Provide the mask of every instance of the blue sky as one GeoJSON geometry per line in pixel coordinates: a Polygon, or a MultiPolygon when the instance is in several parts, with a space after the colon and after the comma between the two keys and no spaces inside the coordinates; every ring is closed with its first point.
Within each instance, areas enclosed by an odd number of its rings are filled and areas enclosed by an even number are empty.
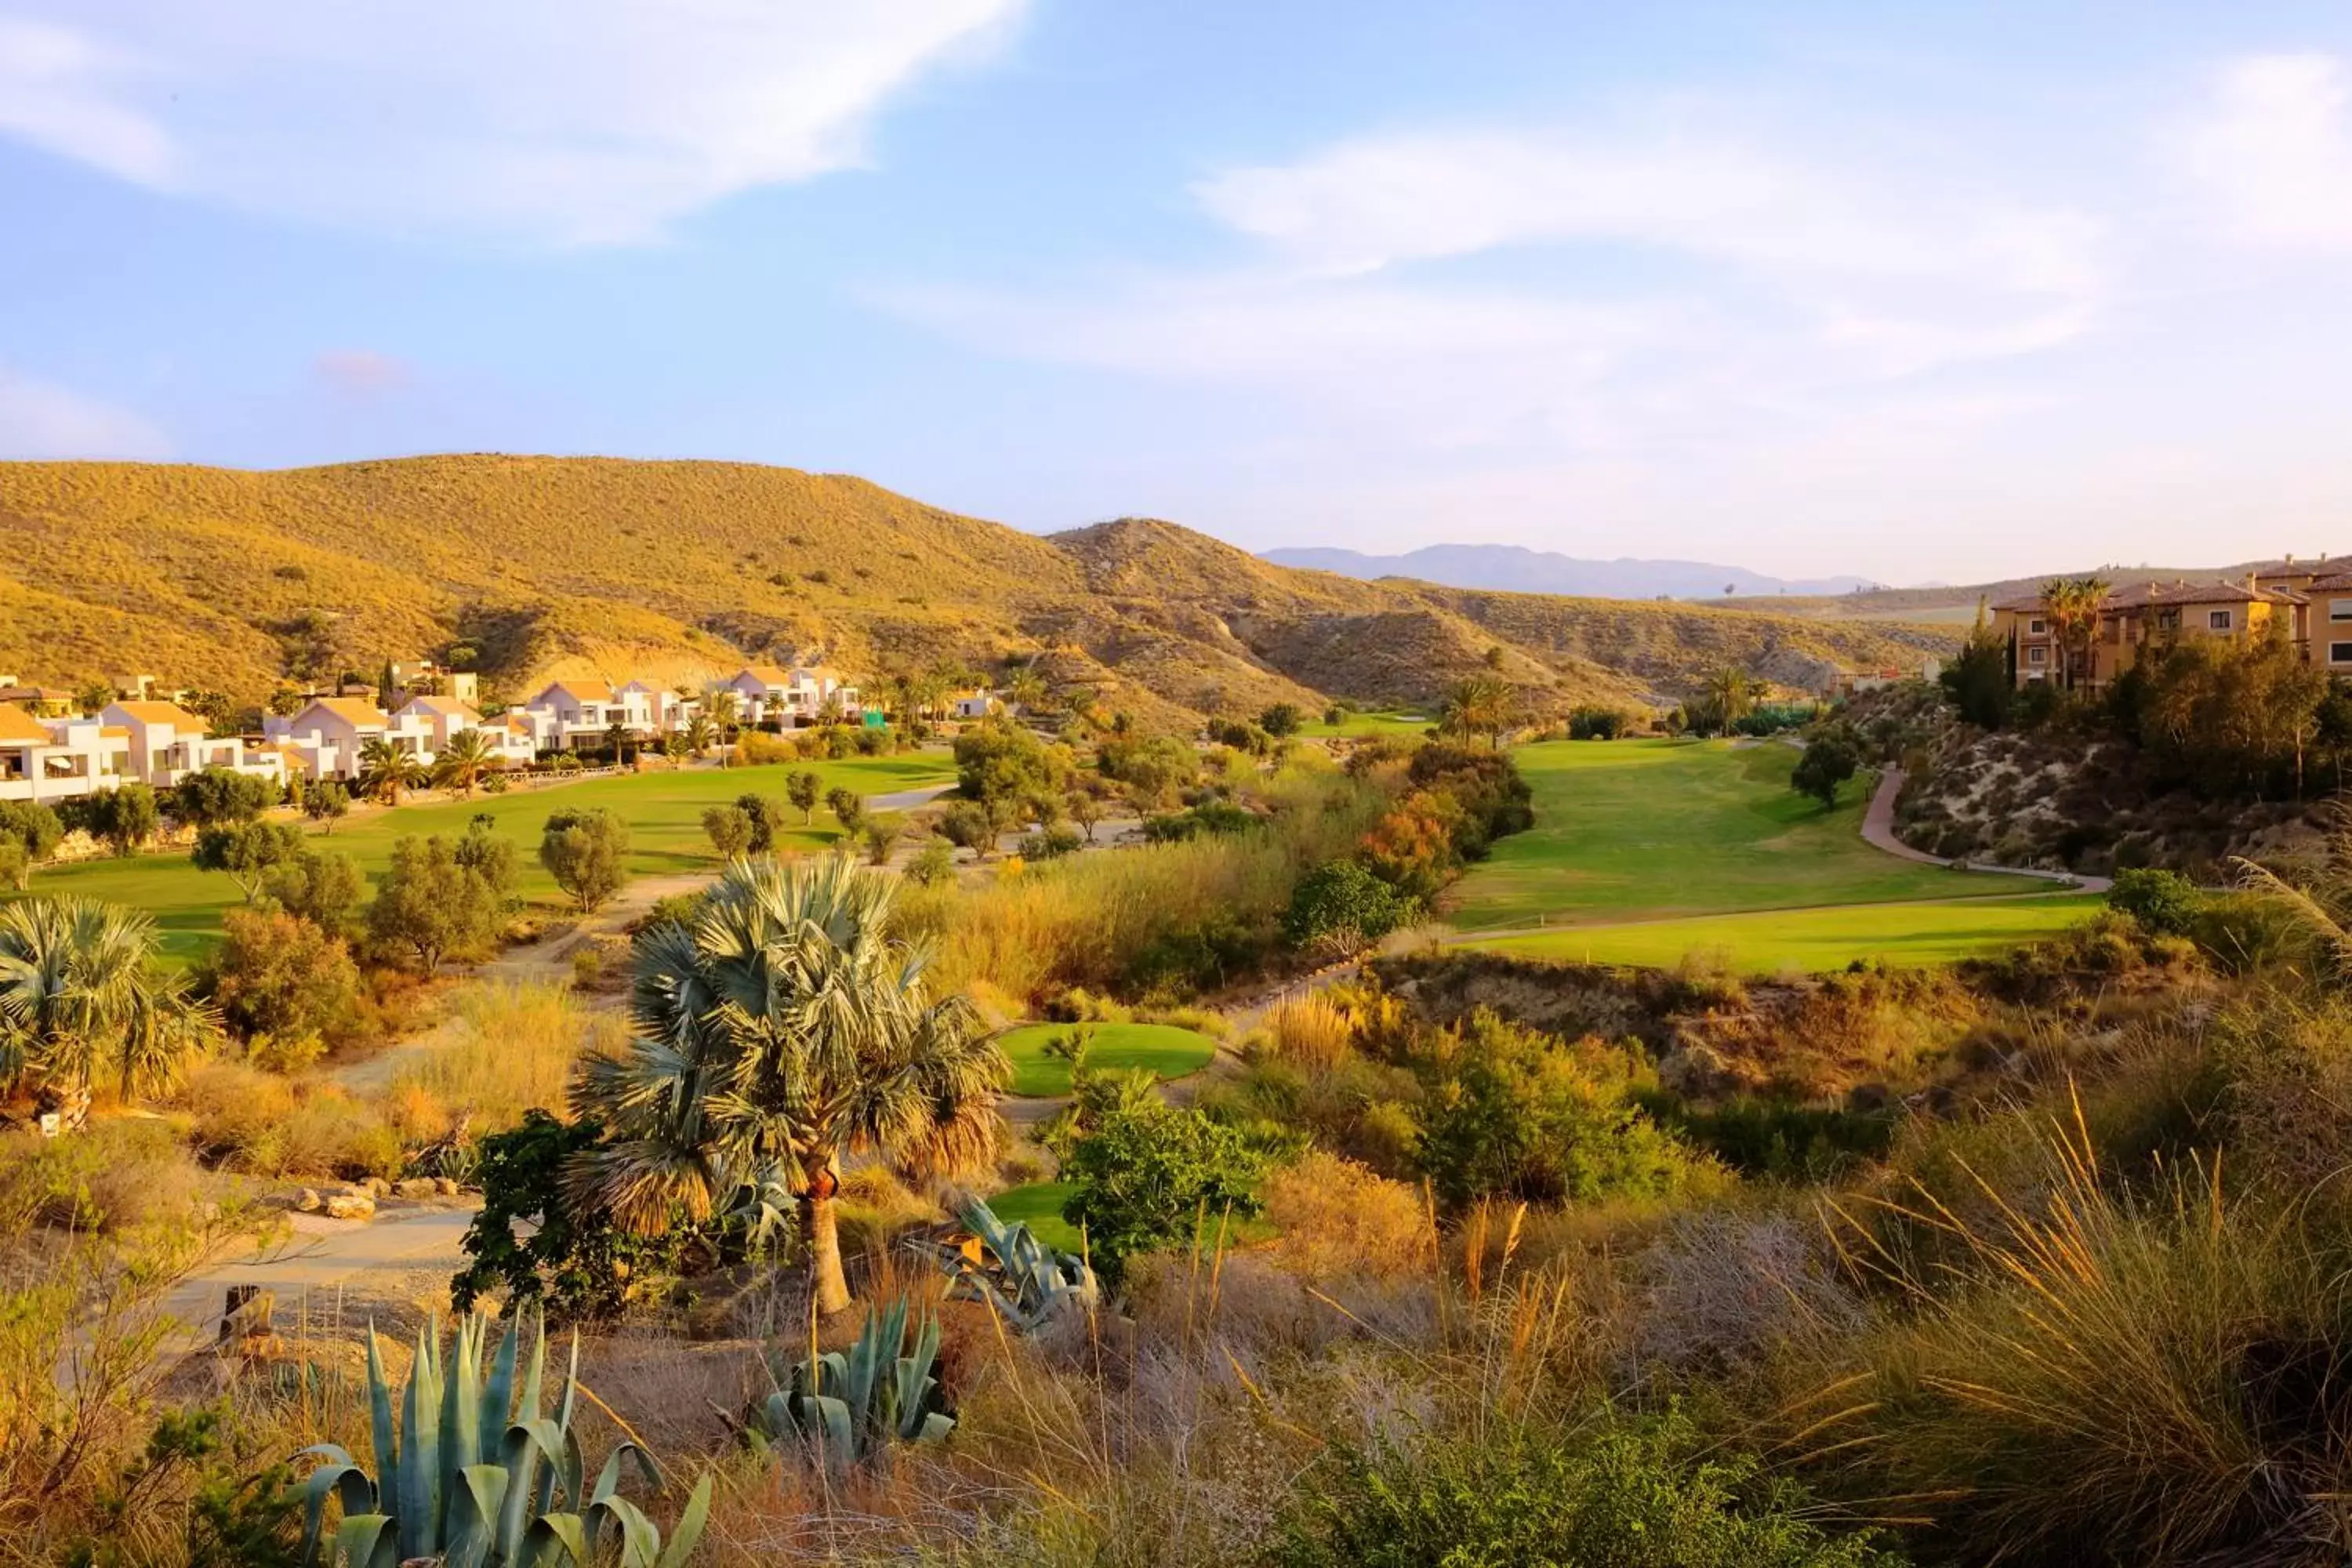
{"type": "Polygon", "coordinates": [[[1377,4],[1092,5],[1013,0],[0,0],[0,458],[107,456],[275,467],[417,451],[484,449],[728,458],[859,473],[935,503],[1041,530],[1133,512],[1170,517],[1250,546],[1499,541],[1593,555],[1674,555],[1905,582],[2352,546],[2352,13],[2341,5],[1377,4]]]}

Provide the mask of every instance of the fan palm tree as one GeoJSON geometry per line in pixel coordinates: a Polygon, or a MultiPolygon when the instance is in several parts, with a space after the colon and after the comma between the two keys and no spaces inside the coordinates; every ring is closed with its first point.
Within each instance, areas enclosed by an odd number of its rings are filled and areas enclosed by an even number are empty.
{"type": "Polygon", "coordinates": [[[638,1229],[661,1229],[675,1208],[702,1218],[741,1184],[779,1175],[798,1199],[817,1308],[830,1313],[849,1303],[834,1207],[844,1154],[871,1153],[918,1177],[972,1169],[993,1156],[997,1099],[1010,1071],[1006,1057],[961,996],[931,1001],[924,981],[926,956],[887,932],[895,878],[837,855],[822,861],[739,860],[729,868],[692,927],[662,921],[637,938],[632,1040],[620,1053],[583,1063],[572,1103],[607,1128],[607,1139],[570,1173],[578,1193],[638,1229]]]}
{"type": "Polygon", "coordinates": [[[22,900],[0,907],[0,1084],[14,1091],[33,1083],[65,1093],[86,1092],[100,1071],[111,1071],[124,1098],[169,1087],[188,1058],[219,1037],[219,1016],[154,963],[157,934],[144,914],[95,900],[73,898],[22,900]]]}
{"type": "Polygon", "coordinates": [[[484,774],[496,767],[496,758],[488,736],[479,730],[467,729],[454,734],[437,754],[433,769],[433,780],[440,787],[471,796],[484,774]]]}
{"type": "Polygon", "coordinates": [[[363,742],[360,753],[362,792],[367,796],[387,805],[397,805],[404,790],[420,786],[423,782],[423,769],[415,758],[383,736],[373,736],[363,742]]]}
{"type": "Polygon", "coordinates": [[[2110,591],[2110,584],[2095,574],[2073,579],[2054,579],[2045,584],[2042,592],[2044,607],[2062,653],[2062,671],[2067,690],[2075,689],[2078,673],[2077,652],[2087,668],[2099,616],[2110,591]]]}

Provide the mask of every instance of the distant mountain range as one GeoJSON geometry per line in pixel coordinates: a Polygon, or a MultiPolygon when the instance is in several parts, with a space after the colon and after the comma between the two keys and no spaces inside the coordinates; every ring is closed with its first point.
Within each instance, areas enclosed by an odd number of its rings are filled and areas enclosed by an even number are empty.
{"type": "Polygon", "coordinates": [[[1340,548],[1288,548],[1262,552],[1262,559],[1285,566],[1329,572],[1361,580],[1399,577],[1455,587],[1623,599],[1669,598],[1699,600],[1734,595],[1829,595],[1874,586],[1868,579],[1847,575],[1809,579],[1780,579],[1736,567],[1696,562],[1636,559],[1591,560],[1517,546],[1493,544],[1447,544],[1424,547],[1402,555],[1372,555],[1340,548]]]}

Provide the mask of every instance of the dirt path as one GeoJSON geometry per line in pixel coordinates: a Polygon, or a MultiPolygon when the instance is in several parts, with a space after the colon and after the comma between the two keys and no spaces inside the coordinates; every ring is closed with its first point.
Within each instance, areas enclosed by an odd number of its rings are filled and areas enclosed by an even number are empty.
{"type": "Polygon", "coordinates": [[[475,1215],[472,1205],[421,1205],[385,1210],[372,1221],[339,1220],[306,1214],[290,1214],[291,1235],[226,1257],[182,1279],[166,1298],[165,1311],[183,1327],[178,1348],[194,1349],[213,1340],[230,1287],[256,1286],[274,1293],[279,1322],[296,1319],[307,1309],[313,1317],[340,1307],[347,1292],[354,1305],[383,1299],[402,1276],[413,1273],[437,1275],[443,1281],[465,1261],[460,1243],[475,1215]]]}

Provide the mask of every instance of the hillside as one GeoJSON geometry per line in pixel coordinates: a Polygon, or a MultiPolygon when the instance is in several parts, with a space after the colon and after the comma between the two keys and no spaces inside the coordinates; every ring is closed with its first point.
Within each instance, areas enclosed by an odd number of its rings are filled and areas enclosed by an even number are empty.
{"type": "Polygon", "coordinates": [[[1424,546],[1401,554],[1377,555],[1333,547],[1285,548],[1262,552],[1262,558],[1280,565],[1325,571],[1367,580],[1400,577],[1465,588],[1500,589],[1568,595],[1637,599],[1662,597],[1697,599],[1720,597],[1728,591],[1743,595],[1833,595],[1870,586],[1866,579],[1849,575],[1801,580],[1780,579],[1738,567],[1701,562],[1622,557],[1602,561],[1506,544],[1465,543],[1424,546]]]}
{"type": "Polygon", "coordinates": [[[821,655],[861,670],[1029,658],[1056,684],[1088,689],[1155,725],[1321,695],[1425,703],[1464,675],[1492,666],[1541,703],[1672,699],[1706,668],[1729,659],[1788,681],[1835,665],[1908,662],[1953,640],[1938,628],[1451,589],[1286,569],[1170,523],[1127,519],[1048,538],[938,510],[855,478],[740,464],[467,455],[386,460],[273,473],[116,463],[0,464],[0,669],[59,686],[142,671],[258,700],[281,679],[306,640],[355,670],[466,642],[498,690],[511,696],[548,675],[635,671],[677,682],[725,672],[751,656],[821,655]]]}

